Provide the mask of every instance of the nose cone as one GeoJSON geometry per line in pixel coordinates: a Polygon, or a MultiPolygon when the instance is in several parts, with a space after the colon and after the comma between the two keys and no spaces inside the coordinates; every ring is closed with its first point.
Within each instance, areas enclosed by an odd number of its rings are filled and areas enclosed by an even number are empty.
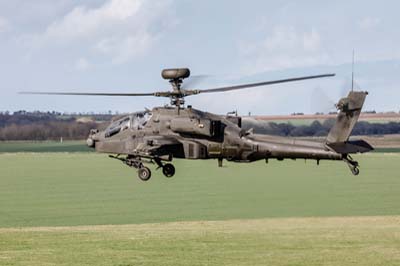
{"type": "Polygon", "coordinates": [[[98,138],[99,130],[95,129],[92,129],[90,132],[90,134],[87,140],[86,141],[88,147],[94,148],[97,140],[98,140],[98,138]]]}

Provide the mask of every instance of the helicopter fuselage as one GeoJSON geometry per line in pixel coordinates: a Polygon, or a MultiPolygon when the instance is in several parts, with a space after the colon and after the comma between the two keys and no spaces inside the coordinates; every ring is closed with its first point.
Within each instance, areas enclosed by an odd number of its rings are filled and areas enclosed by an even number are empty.
{"type": "Polygon", "coordinates": [[[105,131],[91,130],[87,143],[91,147],[102,153],[117,154],[110,157],[120,160],[129,166],[138,169],[138,177],[146,182],[151,176],[151,171],[143,163],[156,163],[166,177],[171,177],[176,173],[173,165],[164,161],[170,161],[174,158],[195,159],[218,159],[218,165],[222,166],[223,159],[236,162],[251,162],[263,159],[267,160],[271,158],[280,160],[287,159],[315,159],[318,164],[320,160],[342,160],[346,162],[354,176],[359,174],[358,163],[351,158],[350,154],[368,152],[374,149],[364,140],[349,141],[350,135],[359,117],[367,92],[351,90],[347,97],[341,99],[336,106],[339,112],[335,123],[324,142],[266,135],[254,134],[252,130],[244,130],[241,126],[241,118],[236,116],[225,116],[213,114],[188,107],[184,108],[185,97],[207,93],[216,93],[239,90],[255,87],[336,76],[333,74],[327,74],[299,77],[204,89],[192,89],[183,87],[183,80],[190,77],[190,70],[186,68],[163,69],[162,74],[163,79],[169,80],[172,90],[164,91],[133,93],[54,92],[21,92],[25,94],[66,95],[84,96],[135,97],[153,96],[170,98],[171,106],[157,107],[152,110],[132,114],[113,121],[105,131]]]}
{"type": "Polygon", "coordinates": [[[133,114],[120,119],[112,123],[108,129],[89,136],[93,143],[93,147],[99,152],[147,158],[167,158],[204,159],[224,159],[237,162],[249,162],[273,158],[280,160],[287,158],[294,159],[299,158],[321,160],[343,160],[342,154],[335,152],[322,142],[302,140],[291,138],[257,134],[253,134],[251,130],[247,131],[241,128],[241,117],[235,116],[225,116],[204,112],[190,107],[186,108],[170,107],[156,107],[151,111],[133,114]]]}

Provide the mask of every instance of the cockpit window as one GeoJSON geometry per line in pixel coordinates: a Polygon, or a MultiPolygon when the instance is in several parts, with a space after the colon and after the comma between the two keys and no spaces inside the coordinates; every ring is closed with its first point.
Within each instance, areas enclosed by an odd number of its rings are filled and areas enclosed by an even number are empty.
{"type": "Polygon", "coordinates": [[[137,113],[133,114],[132,119],[132,128],[138,130],[142,129],[147,123],[150,119],[151,117],[151,113],[149,112],[139,112],[141,113],[137,113]]]}
{"type": "Polygon", "coordinates": [[[130,128],[131,124],[131,117],[126,117],[124,118],[119,120],[111,124],[106,130],[105,137],[110,137],[116,134],[129,128],[130,128]]]}
{"type": "Polygon", "coordinates": [[[105,137],[110,137],[115,135],[127,129],[131,128],[135,130],[138,130],[143,129],[146,124],[150,119],[152,115],[150,112],[144,111],[146,112],[140,112],[132,114],[131,116],[125,117],[112,123],[106,130],[105,133],[105,137]]]}

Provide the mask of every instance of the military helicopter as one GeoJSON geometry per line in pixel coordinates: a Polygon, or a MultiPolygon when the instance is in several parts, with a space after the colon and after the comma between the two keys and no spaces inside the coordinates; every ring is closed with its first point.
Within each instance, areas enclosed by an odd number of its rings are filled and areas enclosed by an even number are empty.
{"type": "Polygon", "coordinates": [[[216,159],[220,168],[225,160],[235,162],[250,162],[273,159],[281,160],[288,159],[315,159],[319,165],[320,160],[336,160],[346,162],[354,176],[359,174],[359,163],[351,158],[351,154],[368,152],[374,149],[364,140],[349,140],[350,134],[359,116],[366,97],[368,93],[361,91],[350,91],[347,97],[341,99],[336,105],[339,112],[334,125],[324,142],[257,134],[249,130],[242,129],[242,117],[230,115],[219,115],[206,112],[185,105],[185,97],[206,93],[216,93],[268,85],[334,76],[336,74],[326,74],[285,79],[200,90],[190,89],[184,89],[182,85],[183,81],[190,76],[190,70],[186,68],[164,69],[161,74],[164,79],[169,80],[173,90],[150,93],[103,93],[43,92],[23,92],[31,94],[66,95],[97,96],[150,96],[170,98],[170,105],[134,113],[114,121],[103,131],[95,129],[91,130],[86,144],[98,152],[112,154],[110,158],[116,159],[137,170],[139,179],[146,181],[151,178],[151,171],[145,164],[156,164],[166,177],[172,177],[175,173],[175,168],[171,163],[173,158],[196,159],[216,159]]]}

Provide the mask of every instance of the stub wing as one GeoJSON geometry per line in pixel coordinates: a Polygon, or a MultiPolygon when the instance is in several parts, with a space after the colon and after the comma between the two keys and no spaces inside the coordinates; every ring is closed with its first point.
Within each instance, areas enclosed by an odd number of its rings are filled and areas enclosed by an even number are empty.
{"type": "Polygon", "coordinates": [[[156,135],[158,136],[147,136],[142,139],[144,140],[140,142],[135,149],[137,154],[159,157],[167,155],[171,155],[175,157],[180,157],[183,151],[182,145],[177,139],[172,137],[162,136],[156,135]]]}

